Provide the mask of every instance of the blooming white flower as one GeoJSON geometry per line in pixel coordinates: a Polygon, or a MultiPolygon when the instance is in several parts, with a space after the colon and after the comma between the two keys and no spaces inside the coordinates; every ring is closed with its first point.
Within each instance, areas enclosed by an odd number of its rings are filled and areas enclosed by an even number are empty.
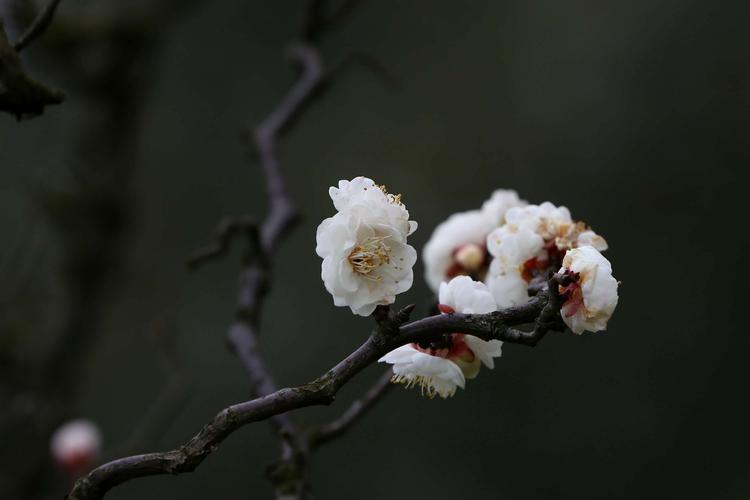
{"type": "Polygon", "coordinates": [[[584,330],[595,332],[606,329],[607,323],[614,311],[618,302],[618,282],[612,275],[611,263],[595,248],[591,246],[583,246],[568,251],[563,260],[562,267],[559,272],[567,278],[568,283],[560,286],[560,292],[566,299],[561,309],[561,314],[568,327],[576,334],[582,334],[584,330]]]}
{"type": "Polygon", "coordinates": [[[444,399],[453,396],[457,387],[465,388],[465,378],[463,372],[456,363],[443,357],[432,355],[421,351],[414,347],[414,344],[408,344],[395,349],[384,356],[378,361],[393,364],[393,372],[392,383],[402,383],[408,388],[420,386],[423,395],[431,397],[438,395],[444,399]]]}
{"type": "Polygon", "coordinates": [[[402,232],[405,237],[413,233],[417,228],[417,222],[409,220],[409,212],[401,201],[401,194],[394,195],[387,192],[385,186],[378,185],[371,179],[360,176],[351,181],[340,180],[337,187],[329,187],[329,194],[337,211],[354,215],[360,218],[365,218],[372,223],[378,221],[394,226],[402,232]]]}
{"type": "Polygon", "coordinates": [[[500,309],[522,304],[528,301],[529,297],[528,290],[528,283],[523,277],[519,266],[512,266],[506,265],[499,259],[494,259],[491,264],[488,274],[487,281],[487,285],[500,309]]]}
{"type": "Polygon", "coordinates": [[[77,419],[68,422],[56,430],[51,437],[50,450],[54,460],[62,469],[72,475],[77,475],[85,472],[99,455],[101,443],[101,435],[98,428],[93,422],[83,419],[77,419]]]}
{"type": "Polygon", "coordinates": [[[526,202],[520,199],[515,191],[498,189],[483,204],[481,210],[473,210],[454,214],[436,227],[424,248],[423,255],[425,266],[425,278],[429,286],[434,292],[438,292],[441,283],[458,275],[468,275],[476,279],[483,279],[489,264],[486,248],[486,237],[491,231],[504,223],[506,211],[511,207],[524,206],[526,202]]]}
{"type": "Polygon", "coordinates": [[[321,275],[326,288],[333,297],[335,306],[349,306],[353,313],[364,316],[371,314],[378,305],[393,304],[396,295],[409,289],[413,282],[413,266],[416,261],[416,251],[405,240],[416,229],[416,223],[408,220],[409,214],[397,195],[388,194],[370,179],[359,177],[351,181],[341,181],[338,188],[331,188],[330,194],[339,212],[319,225],[316,236],[316,253],[323,258],[321,275]]]}
{"type": "Polygon", "coordinates": [[[497,309],[494,299],[487,287],[484,283],[472,280],[469,276],[459,276],[454,278],[449,282],[444,282],[440,284],[439,293],[439,304],[451,308],[452,310],[467,314],[482,314],[491,312],[497,309]]]}
{"type": "MultiPolygon", "coordinates": [[[[445,336],[438,341],[424,344],[413,343],[399,347],[382,357],[379,361],[393,364],[393,382],[402,383],[409,387],[420,385],[422,393],[432,397],[438,395],[444,398],[452,396],[458,387],[465,388],[465,379],[473,379],[478,375],[482,363],[490,369],[494,368],[494,358],[501,355],[502,342],[497,340],[485,341],[476,337],[459,333],[454,333],[445,336]]],[[[497,310],[491,293],[483,283],[474,281],[467,276],[459,276],[449,282],[440,284],[440,309],[445,313],[456,312],[482,314],[497,310]]]]}
{"type": "Polygon", "coordinates": [[[505,224],[491,233],[487,238],[487,250],[493,258],[486,281],[499,307],[506,307],[523,303],[528,300],[528,284],[533,278],[543,276],[547,270],[559,268],[565,251],[585,245],[589,245],[603,251],[607,248],[606,241],[583,223],[573,221],[567,207],[557,207],[551,203],[545,202],[539,205],[512,208],[507,211],[505,224]]]}
{"type": "Polygon", "coordinates": [[[489,199],[483,203],[481,211],[493,222],[495,227],[497,227],[505,223],[505,216],[508,210],[515,207],[522,207],[527,205],[526,201],[519,198],[517,191],[505,189],[497,189],[492,194],[489,199]]]}

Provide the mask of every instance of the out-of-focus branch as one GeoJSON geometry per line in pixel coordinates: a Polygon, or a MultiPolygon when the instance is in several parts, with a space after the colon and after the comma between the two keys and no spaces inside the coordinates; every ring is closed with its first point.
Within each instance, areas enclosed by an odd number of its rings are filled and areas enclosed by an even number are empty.
{"type": "Polygon", "coordinates": [[[249,401],[231,406],[221,411],[186,444],[175,450],[123,458],[103,465],[77,481],[69,496],[70,500],[89,500],[102,498],[112,487],[135,478],[160,474],[176,474],[192,471],[227,437],[242,426],[299,408],[332,403],[338,391],[352,378],[387,352],[407,343],[433,340],[446,333],[457,332],[472,334],[484,340],[498,340],[530,346],[536,345],[548,331],[565,329],[559,313],[560,298],[557,289],[557,281],[553,276],[548,290],[541,292],[524,305],[486,314],[446,314],[428,317],[399,327],[396,321],[382,322],[365,343],[318,379],[297,387],[281,389],[271,394],[249,401]],[[532,332],[524,332],[513,327],[533,322],[536,326],[532,332]]]}
{"type": "MultiPolygon", "coordinates": [[[[249,248],[243,260],[245,264],[240,272],[236,316],[228,331],[228,344],[241,361],[256,396],[262,396],[276,392],[277,388],[268,369],[260,348],[259,327],[263,301],[270,287],[270,277],[275,249],[297,220],[297,213],[288,194],[276,152],[279,139],[291,128],[323,86],[348,67],[359,62],[379,73],[386,73],[373,58],[353,56],[348,58],[333,71],[326,73],[321,56],[313,41],[326,29],[345,18],[360,1],[344,1],[331,13],[327,12],[325,0],[311,0],[306,3],[298,36],[288,47],[288,55],[300,68],[299,76],[277,106],[252,131],[253,144],[264,176],[269,208],[267,216],[260,226],[250,223],[249,219],[242,218],[247,224],[225,223],[218,231],[217,244],[200,251],[191,261],[193,267],[207,260],[225,254],[233,235],[245,228],[249,236],[249,248]]],[[[310,447],[309,436],[301,432],[288,416],[282,413],[274,415],[270,420],[282,444],[281,461],[270,467],[267,475],[275,487],[278,498],[305,498],[309,485],[309,461],[310,447]]],[[[378,399],[373,397],[369,408],[378,399]]]]}
{"type": "MultiPolygon", "coordinates": [[[[216,241],[196,251],[188,261],[187,264],[190,269],[196,269],[211,260],[217,259],[226,255],[230,249],[233,239],[238,235],[243,234],[247,237],[249,250],[259,248],[259,239],[258,224],[254,218],[242,217],[228,217],[222,220],[219,224],[216,231],[216,241]]],[[[248,251],[244,260],[249,261],[252,257],[248,251]]]]}
{"type": "MultiPolygon", "coordinates": [[[[132,204],[132,176],[137,164],[138,126],[141,112],[147,103],[147,91],[152,78],[148,65],[172,18],[163,9],[164,0],[153,0],[151,8],[137,14],[129,8],[126,20],[115,10],[104,19],[97,15],[78,16],[73,10],[68,18],[58,12],[44,37],[33,42],[34,49],[49,62],[61,62],[61,73],[71,89],[89,102],[82,117],[68,164],[72,174],[64,189],[38,189],[36,198],[60,238],[61,293],[56,300],[60,313],[53,325],[36,323],[28,328],[46,333],[44,349],[18,348],[28,359],[16,356],[7,363],[8,377],[4,377],[0,398],[4,422],[0,434],[5,445],[0,454],[4,466],[0,476],[0,495],[4,498],[47,498],[49,491],[61,489],[49,457],[45,452],[50,434],[62,422],[75,414],[77,390],[94,348],[112,297],[108,292],[116,283],[127,257],[127,241],[132,204]],[[69,43],[62,43],[58,33],[70,33],[69,43]],[[39,451],[34,453],[17,454],[21,447],[39,451]],[[90,24],[101,26],[95,30],[79,29],[90,24]],[[94,50],[100,57],[86,58],[94,50]],[[79,66],[75,63],[84,59],[89,62],[79,66]],[[123,24],[128,26],[127,37],[122,29],[123,24]]],[[[30,88],[16,51],[0,30],[0,109],[12,112],[20,118],[41,112],[40,100],[23,90],[30,88]]],[[[168,400],[163,406],[155,405],[140,428],[148,433],[179,406],[180,388],[170,376],[162,394],[168,400]],[[174,403],[169,402],[171,393],[175,395],[174,403]]],[[[44,31],[42,22],[30,39],[44,31]]]]}
{"type": "MultiPolygon", "coordinates": [[[[248,238],[248,244],[239,278],[237,306],[234,320],[228,329],[227,342],[246,370],[254,396],[262,396],[276,392],[277,387],[268,369],[261,351],[258,333],[263,301],[269,289],[269,277],[273,263],[272,256],[280,241],[299,218],[289,197],[276,153],[279,138],[298,118],[322,83],[324,75],[322,60],[316,48],[302,40],[289,45],[288,53],[293,62],[301,66],[300,74],[287,93],[265,118],[253,129],[252,138],[264,178],[269,207],[267,216],[259,226],[248,217],[226,219],[219,227],[216,243],[197,252],[189,262],[192,268],[226,253],[233,236],[245,231],[248,238]]],[[[281,442],[282,461],[299,472],[294,476],[300,478],[291,485],[286,481],[274,481],[279,497],[288,493],[302,496],[307,484],[306,445],[299,430],[287,415],[277,414],[271,418],[272,425],[281,442]]],[[[316,6],[321,2],[313,1],[308,6],[316,6]]]]}
{"type": "Polygon", "coordinates": [[[388,391],[394,385],[391,383],[392,371],[388,368],[365,393],[362,397],[356,400],[337,418],[321,426],[310,434],[310,445],[312,450],[341,436],[346,432],[355,424],[365,416],[388,391]]]}
{"type": "Polygon", "coordinates": [[[10,44],[3,27],[2,20],[0,20],[0,111],[4,111],[12,114],[19,120],[40,115],[46,106],[63,103],[64,98],[63,94],[55,90],[51,89],[29,77],[23,68],[17,52],[10,44]]]}
{"type": "MultiPolygon", "coordinates": [[[[295,42],[289,49],[290,57],[302,67],[300,75],[283,99],[255,129],[253,134],[255,146],[264,176],[269,206],[268,214],[262,224],[257,247],[247,252],[254,256],[243,268],[240,274],[236,317],[229,329],[228,336],[229,345],[241,361],[257,397],[274,393],[277,389],[260,350],[258,335],[262,303],[269,289],[272,256],[280,241],[299,218],[289,197],[276,153],[278,138],[300,114],[322,81],[323,75],[322,61],[318,52],[313,46],[295,42]]],[[[293,476],[299,479],[291,484],[287,481],[274,481],[278,497],[290,494],[302,496],[307,487],[308,466],[305,458],[306,446],[301,440],[301,432],[286,414],[277,414],[270,420],[280,438],[282,447],[282,460],[297,472],[293,476]]]]}
{"type": "Polygon", "coordinates": [[[294,121],[314,94],[323,79],[323,64],[318,50],[311,45],[302,42],[292,44],[289,49],[289,54],[293,61],[299,63],[302,69],[300,77],[277,107],[255,129],[253,135],[260,163],[266,182],[266,191],[269,198],[269,213],[261,228],[261,242],[263,251],[267,254],[272,253],[279,241],[295,222],[298,216],[287,193],[283,177],[276,154],[277,139],[294,121]]]}
{"type": "Polygon", "coordinates": [[[15,43],[13,47],[19,53],[25,48],[34,40],[43,34],[49,26],[61,1],[62,0],[50,0],[46,6],[38,15],[29,27],[19,38],[15,43]]]}

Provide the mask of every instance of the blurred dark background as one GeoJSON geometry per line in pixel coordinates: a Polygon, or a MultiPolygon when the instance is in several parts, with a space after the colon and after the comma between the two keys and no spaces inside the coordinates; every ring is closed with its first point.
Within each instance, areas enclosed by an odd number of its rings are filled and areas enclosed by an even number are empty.
{"type": "MultiPolygon", "coordinates": [[[[563,204],[607,238],[616,278],[622,281],[619,307],[606,333],[550,336],[535,349],[507,345],[501,361],[447,401],[420,398],[416,391],[393,390],[347,437],[320,451],[313,464],[313,488],[317,498],[699,498],[749,498],[746,358],[748,347],[741,249],[746,243],[746,184],[750,67],[747,3],[690,1],[570,2],[367,1],[320,43],[327,61],[334,62],[357,50],[376,56],[399,81],[395,89],[360,67],[344,73],[282,141],[279,156],[304,222],[282,246],[262,333],[265,353],[280,384],[300,384],[321,374],[366,339],[372,322],[334,306],[321,281],[313,243],[317,223],[334,212],[326,190],[338,180],[364,174],[400,193],[420,227],[411,243],[420,251],[435,225],[453,212],[478,207],[495,187],[514,188],[529,201],[563,204]]],[[[159,439],[136,451],[168,450],[185,441],[219,409],[247,398],[249,388],[239,363],[226,349],[224,337],[234,310],[239,251],[192,274],[184,267],[187,256],[210,240],[217,222],[226,214],[264,214],[265,198],[256,162],[249,159],[239,132],[265,116],[294,78],[282,50],[295,31],[302,1],[198,1],[173,20],[153,24],[147,36],[126,39],[127,50],[91,48],[76,60],[65,53],[76,46],[54,30],[23,54],[30,72],[68,94],[66,102],[35,119],[18,123],[9,115],[0,115],[0,314],[3,356],[43,356],[61,337],[87,327],[87,356],[73,367],[63,364],[61,390],[73,414],[96,420],[104,435],[105,451],[118,448],[161,394],[165,370],[150,333],[162,327],[175,332],[176,353],[187,375],[190,398],[159,439]],[[89,266],[102,271],[80,290],[70,291],[70,276],[87,276],[89,266]],[[96,305],[74,321],[69,318],[77,294],[96,305]],[[108,76],[81,83],[73,72],[104,67],[108,76]],[[77,221],[94,213],[95,236],[76,234],[77,221]]],[[[194,474],[140,479],[113,490],[109,499],[205,498],[232,499],[272,496],[263,468],[277,457],[277,446],[264,424],[254,424],[233,435],[194,474]]],[[[333,407],[300,410],[294,418],[315,423],[335,415],[382,371],[373,366],[344,389],[333,407]]],[[[138,5],[70,0],[61,4],[61,18],[118,8],[128,15],[138,5]]],[[[9,471],[18,456],[47,453],[47,444],[20,440],[5,446],[0,467],[9,471]]],[[[418,262],[414,288],[398,298],[397,304],[424,303],[430,297],[418,262]]]]}

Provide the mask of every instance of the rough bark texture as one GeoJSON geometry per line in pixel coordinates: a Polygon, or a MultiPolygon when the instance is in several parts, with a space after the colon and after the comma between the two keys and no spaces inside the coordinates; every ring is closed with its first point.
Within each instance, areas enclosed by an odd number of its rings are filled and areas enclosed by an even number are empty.
{"type": "Polygon", "coordinates": [[[333,402],[337,393],[348,381],[389,351],[407,343],[435,339],[444,333],[461,332],[474,335],[485,340],[497,339],[506,342],[534,346],[551,329],[563,330],[559,313],[560,298],[557,292],[557,283],[553,277],[550,289],[541,292],[525,305],[482,315],[448,314],[432,316],[397,327],[395,315],[389,315],[390,321],[382,321],[365,343],[319,378],[297,387],[285,388],[253,400],[233,405],[221,411],[192,438],[184,445],[174,450],[123,458],[103,465],[77,481],[69,496],[70,500],[89,500],[101,498],[114,486],[139,477],[161,474],[178,474],[192,471],[233,432],[245,425],[300,408],[316,405],[326,405],[333,402]],[[534,331],[526,332],[513,327],[535,322],[534,331]]]}

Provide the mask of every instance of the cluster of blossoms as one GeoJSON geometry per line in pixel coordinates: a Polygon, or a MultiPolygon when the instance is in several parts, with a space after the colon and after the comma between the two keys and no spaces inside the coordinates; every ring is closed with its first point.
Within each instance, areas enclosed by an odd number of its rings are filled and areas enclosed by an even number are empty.
{"type": "Polygon", "coordinates": [[[484,280],[490,264],[490,257],[486,246],[487,237],[491,232],[505,223],[505,214],[510,208],[526,206],[526,202],[520,199],[516,191],[499,189],[495,191],[489,199],[484,202],[481,209],[455,213],[436,227],[422,253],[425,267],[425,278],[430,288],[437,293],[442,282],[459,275],[467,275],[478,281],[484,280]]]}
{"type": "Polygon", "coordinates": [[[607,249],[606,241],[583,223],[572,220],[569,209],[546,202],[538,205],[511,208],[505,213],[506,223],[489,234],[487,238],[487,249],[493,257],[486,282],[500,308],[522,304],[529,300],[529,286],[535,281],[545,280],[548,272],[552,270],[566,273],[572,282],[562,290],[566,298],[566,305],[563,309],[563,319],[574,332],[580,334],[585,329],[593,332],[603,330],[617,303],[617,283],[611,273],[611,265],[599,252],[607,249]],[[594,271],[583,273],[578,269],[588,269],[593,267],[594,271]],[[608,313],[602,322],[602,306],[608,313]],[[569,307],[568,302],[577,302],[578,307],[569,307]]]}
{"type": "MultiPolygon", "coordinates": [[[[478,375],[482,363],[490,369],[494,368],[493,358],[501,355],[502,342],[495,340],[485,341],[474,336],[458,333],[446,334],[438,340],[423,344],[414,343],[405,345],[390,352],[379,360],[393,365],[394,376],[392,380],[410,387],[419,386],[423,393],[431,397],[438,395],[444,398],[452,396],[458,387],[464,388],[466,379],[473,379],[478,375]]],[[[497,309],[494,299],[485,285],[466,276],[457,276],[449,282],[441,283],[439,291],[439,308],[442,314],[457,312],[471,314],[489,313],[497,309]]]]}
{"type": "MultiPolygon", "coordinates": [[[[567,326],[575,333],[603,331],[617,304],[617,281],[613,278],[610,262],[599,253],[607,249],[606,241],[583,223],[573,220],[568,209],[547,202],[531,206],[511,190],[496,190],[480,209],[454,214],[435,229],[423,252],[427,283],[439,296],[439,309],[444,315],[456,312],[482,314],[527,302],[535,285],[542,285],[553,270],[559,274],[559,291],[564,300],[560,313],[567,326]]],[[[394,303],[396,295],[409,289],[412,284],[416,252],[405,240],[416,228],[399,195],[392,195],[368,178],[359,177],[330,188],[330,195],[338,214],[321,222],[317,232],[317,254],[323,258],[322,277],[337,306],[348,306],[356,315],[370,315],[376,306],[394,303]]],[[[458,387],[464,388],[466,379],[476,378],[482,364],[491,369],[494,365],[493,358],[500,356],[502,343],[496,340],[486,341],[457,331],[426,343],[412,343],[393,350],[379,360],[393,365],[393,381],[412,387],[419,386],[424,394],[446,398],[453,395],[458,387]]]]}

